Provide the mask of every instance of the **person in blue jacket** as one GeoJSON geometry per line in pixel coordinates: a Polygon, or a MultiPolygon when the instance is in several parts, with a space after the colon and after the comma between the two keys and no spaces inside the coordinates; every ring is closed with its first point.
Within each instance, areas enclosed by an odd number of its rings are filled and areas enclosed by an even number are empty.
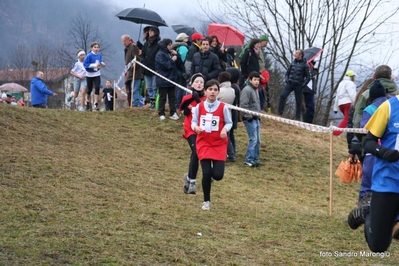
{"type": "Polygon", "coordinates": [[[30,89],[31,95],[31,101],[32,107],[39,108],[47,108],[47,101],[48,95],[53,96],[57,96],[57,94],[48,89],[44,82],[43,81],[44,74],[42,71],[38,71],[36,75],[31,81],[30,89]]]}

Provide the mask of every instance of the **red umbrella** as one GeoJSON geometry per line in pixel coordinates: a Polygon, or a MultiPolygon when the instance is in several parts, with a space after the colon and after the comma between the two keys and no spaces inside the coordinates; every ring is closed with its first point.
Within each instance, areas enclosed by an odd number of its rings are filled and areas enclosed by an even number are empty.
{"type": "Polygon", "coordinates": [[[208,26],[208,30],[207,35],[210,36],[216,36],[220,42],[226,46],[243,46],[245,37],[244,33],[243,33],[230,25],[226,24],[219,24],[213,23],[208,26]]]}

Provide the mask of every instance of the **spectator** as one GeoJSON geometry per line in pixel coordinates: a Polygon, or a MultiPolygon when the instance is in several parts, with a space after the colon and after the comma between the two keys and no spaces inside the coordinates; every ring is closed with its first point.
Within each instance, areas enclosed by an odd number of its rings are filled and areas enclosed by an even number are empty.
{"type": "MultiPolygon", "coordinates": [[[[243,113],[243,121],[246,128],[249,139],[246,154],[244,165],[250,167],[255,167],[260,166],[259,158],[260,148],[260,117],[255,116],[249,113],[243,113]]],[[[248,78],[248,82],[241,92],[240,101],[240,107],[249,111],[259,113],[261,112],[260,106],[258,89],[260,81],[260,73],[254,71],[249,74],[248,78]]]]}
{"type": "Polygon", "coordinates": [[[6,93],[2,93],[1,103],[3,103],[7,104],[7,94],[6,93]]]}
{"type": "Polygon", "coordinates": [[[210,43],[210,49],[209,49],[212,53],[216,54],[219,60],[220,68],[221,71],[223,71],[228,67],[227,64],[227,56],[225,52],[225,49],[224,44],[220,44],[219,40],[218,40],[217,36],[211,36],[209,37],[210,43]]]}
{"type": "MultiPolygon", "coordinates": [[[[342,128],[346,128],[348,125],[349,113],[351,105],[354,103],[356,95],[356,88],[355,79],[356,75],[353,70],[348,70],[345,75],[345,76],[338,86],[334,105],[333,110],[336,113],[340,110],[344,116],[343,120],[339,123],[337,127],[342,128]]],[[[338,136],[343,132],[341,131],[334,131],[332,135],[338,136]]]]}
{"type": "Polygon", "coordinates": [[[236,51],[234,47],[229,47],[226,52],[227,64],[227,68],[238,68],[238,66],[235,59],[236,55],[236,51]]]}
{"type": "Polygon", "coordinates": [[[241,87],[243,88],[246,84],[245,83],[250,73],[254,72],[255,71],[259,73],[260,66],[259,65],[259,56],[258,56],[260,48],[260,40],[258,39],[252,39],[250,43],[248,48],[245,51],[240,62],[242,77],[241,87]]]}
{"type": "MultiPolygon", "coordinates": [[[[270,108],[270,99],[268,85],[268,81],[265,80],[264,74],[266,70],[266,55],[264,51],[264,50],[267,46],[269,42],[269,38],[266,34],[259,37],[260,43],[259,51],[258,55],[259,65],[260,81],[260,85],[259,90],[260,100],[261,110],[264,110],[264,106],[267,99],[268,106],[267,104],[267,108],[270,108]]],[[[269,74],[268,71],[267,74],[269,74]]]]}
{"type": "Polygon", "coordinates": [[[144,65],[152,70],[148,70],[144,68],[143,72],[146,86],[150,104],[150,109],[155,109],[156,89],[156,75],[152,72],[155,71],[155,58],[159,48],[158,42],[160,41],[159,32],[159,28],[152,25],[149,29],[148,40],[144,44],[141,60],[144,65]]]}
{"type": "Polygon", "coordinates": [[[307,62],[303,57],[305,51],[298,49],[294,55],[295,58],[292,62],[287,71],[285,75],[285,79],[286,85],[280,94],[280,98],[278,110],[278,114],[283,115],[286,99],[293,90],[295,94],[296,108],[296,120],[301,120],[302,106],[302,95],[303,89],[308,83],[310,81],[311,75],[309,66],[307,62]]]}
{"type": "Polygon", "coordinates": [[[25,106],[25,104],[22,99],[21,99],[17,101],[17,105],[21,106],[25,106]]]}
{"type": "MultiPolygon", "coordinates": [[[[378,79],[387,90],[387,96],[390,97],[397,95],[399,91],[392,77],[392,72],[391,68],[387,65],[381,65],[377,67],[373,76],[374,79],[378,79]]],[[[363,111],[366,106],[366,103],[369,97],[369,90],[366,90],[359,98],[356,103],[355,108],[353,120],[353,124],[354,128],[359,128],[362,115],[363,111]]],[[[361,140],[361,136],[358,134],[359,140],[361,140]]],[[[372,85],[372,82],[368,87],[369,89],[372,85]]]]}
{"type": "MultiPolygon", "coordinates": [[[[182,69],[184,66],[181,61],[180,56],[176,51],[172,49],[172,40],[166,38],[159,41],[159,50],[156,55],[155,60],[155,69],[157,73],[174,82],[176,82],[178,78],[178,68],[182,69]]],[[[169,104],[170,115],[170,119],[175,120],[180,119],[176,112],[175,97],[175,87],[173,84],[159,76],[156,76],[156,85],[159,91],[159,102],[158,111],[159,117],[161,121],[166,119],[165,112],[166,98],[168,98],[169,104]]]]}
{"type": "MultiPolygon", "coordinates": [[[[235,91],[232,87],[231,82],[231,76],[229,72],[224,71],[219,73],[218,77],[218,81],[220,85],[220,90],[218,95],[217,98],[218,101],[232,105],[234,105],[233,104],[235,100],[235,91]]],[[[228,133],[228,140],[227,156],[230,162],[235,162],[236,155],[235,154],[232,142],[230,140],[230,130],[228,133]]],[[[229,108],[230,112],[230,116],[231,115],[231,111],[229,108]]]]}
{"type": "Polygon", "coordinates": [[[192,74],[191,71],[192,62],[194,54],[195,54],[201,50],[201,41],[206,38],[205,37],[198,33],[194,33],[191,37],[192,43],[188,50],[185,62],[185,66],[186,80],[188,80],[192,74]]]}
{"type": "MultiPolygon", "coordinates": [[[[187,58],[188,48],[188,44],[187,44],[189,36],[185,33],[181,33],[177,35],[175,42],[172,43],[172,49],[176,51],[180,56],[182,63],[185,64],[186,56],[187,58]]],[[[178,79],[176,83],[186,88],[187,86],[185,68],[182,68],[180,71],[178,68],[178,79]]],[[[176,108],[177,110],[180,106],[182,99],[185,94],[185,91],[178,87],[175,88],[176,99],[175,104],[176,102],[176,108]]]]}
{"type": "MultiPolygon", "coordinates": [[[[125,87],[127,92],[127,96],[128,106],[140,107],[140,87],[141,81],[143,77],[142,73],[142,69],[140,65],[136,63],[136,66],[132,65],[128,70],[125,75],[125,87]],[[134,76],[134,82],[133,79],[133,69],[135,69],[134,76]]],[[[136,57],[136,61],[140,61],[140,51],[138,47],[134,43],[130,36],[124,33],[121,38],[122,43],[124,47],[124,51],[125,65],[127,65],[136,57]]]]}
{"type": "MultiPolygon", "coordinates": [[[[231,77],[231,87],[234,89],[235,93],[235,98],[233,104],[234,106],[239,107],[240,105],[240,86],[239,88],[240,71],[236,68],[227,68],[226,71],[230,73],[231,77]]],[[[236,144],[234,132],[238,127],[239,115],[239,111],[235,110],[236,109],[231,109],[231,113],[233,125],[230,131],[229,132],[229,141],[233,147],[233,153],[237,156],[236,148],[236,144]]]]}
{"type": "Polygon", "coordinates": [[[13,105],[17,105],[16,97],[13,95],[12,95],[10,100],[10,104],[13,105]]]}
{"type": "MultiPolygon", "coordinates": [[[[347,141],[349,157],[353,159],[355,159],[355,155],[358,155],[357,156],[360,161],[362,165],[363,162],[363,158],[362,145],[359,140],[357,136],[355,136],[355,133],[349,132],[347,132],[347,141]]],[[[354,104],[351,106],[349,114],[348,124],[348,128],[353,128],[353,122],[354,107],[356,104],[358,99],[363,92],[368,89],[369,84],[371,84],[375,80],[372,78],[366,80],[363,84],[361,88],[357,93],[354,104]]]]}
{"type": "Polygon", "coordinates": [[[204,77],[206,82],[212,79],[217,79],[219,72],[220,72],[219,61],[218,57],[214,53],[210,52],[209,47],[209,39],[205,39],[201,41],[201,50],[194,55],[192,60],[190,76],[191,76],[195,73],[201,73],[204,77]]]}
{"type": "Polygon", "coordinates": [[[48,95],[53,96],[57,96],[57,94],[49,90],[43,81],[44,74],[42,71],[38,71],[35,76],[31,81],[30,89],[31,95],[31,101],[32,107],[37,108],[47,108],[47,99],[48,95]]]}

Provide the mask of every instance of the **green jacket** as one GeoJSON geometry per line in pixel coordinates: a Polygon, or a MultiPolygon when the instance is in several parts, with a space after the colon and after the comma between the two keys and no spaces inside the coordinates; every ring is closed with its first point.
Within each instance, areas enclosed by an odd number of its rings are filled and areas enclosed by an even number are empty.
{"type": "MultiPolygon", "coordinates": [[[[360,122],[362,117],[363,111],[366,107],[366,104],[369,98],[369,90],[373,84],[372,82],[368,87],[367,90],[362,93],[359,97],[356,104],[354,113],[353,118],[353,128],[360,128],[360,122]]],[[[399,91],[395,83],[389,79],[385,78],[381,78],[379,79],[382,85],[386,88],[387,94],[393,96],[399,94],[399,91]]]]}

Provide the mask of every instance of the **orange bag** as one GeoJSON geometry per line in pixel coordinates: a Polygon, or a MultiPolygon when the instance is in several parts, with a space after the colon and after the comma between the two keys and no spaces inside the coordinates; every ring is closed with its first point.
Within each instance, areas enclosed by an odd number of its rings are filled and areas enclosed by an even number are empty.
{"type": "Polygon", "coordinates": [[[338,167],[335,173],[340,179],[341,182],[344,183],[351,183],[353,175],[352,177],[353,168],[349,157],[347,160],[341,162],[338,167]]]}
{"type": "Polygon", "coordinates": [[[362,176],[362,167],[360,161],[356,159],[351,163],[353,166],[354,170],[352,176],[352,181],[357,183],[361,180],[362,176]]]}
{"type": "Polygon", "coordinates": [[[359,182],[362,176],[362,167],[359,160],[357,159],[353,160],[349,158],[346,160],[341,162],[336,171],[335,174],[336,175],[340,178],[340,182],[345,183],[358,182],[359,182]]]}

